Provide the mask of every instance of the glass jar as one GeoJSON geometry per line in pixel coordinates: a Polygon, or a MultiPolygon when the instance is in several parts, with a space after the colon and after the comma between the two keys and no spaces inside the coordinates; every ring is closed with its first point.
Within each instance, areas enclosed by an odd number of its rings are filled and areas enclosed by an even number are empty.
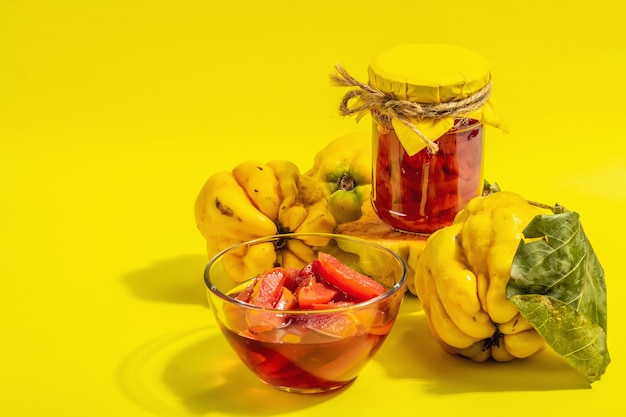
{"type": "Polygon", "coordinates": [[[476,120],[457,120],[455,126],[437,140],[439,151],[433,155],[427,147],[410,156],[400,142],[394,130],[382,128],[378,123],[374,121],[372,203],[376,213],[381,220],[398,230],[423,234],[429,234],[452,223],[456,215],[472,198],[481,194],[483,187],[483,125],[476,120]]]}
{"type": "MultiPolygon", "coordinates": [[[[489,102],[491,87],[491,75],[489,66],[481,55],[469,50],[449,45],[428,45],[401,45],[379,54],[370,64],[368,88],[377,95],[369,109],[373,117],[373,157],[372,204],[379,218],[397,230],[427,235],[452,223],[456,215],[472,198],[481,195],[483,187],[484,147],[484,124],[499,125],[489,102]]],[[[363,102],[368,100],[368,92],[358,97],[363,102]]]]}

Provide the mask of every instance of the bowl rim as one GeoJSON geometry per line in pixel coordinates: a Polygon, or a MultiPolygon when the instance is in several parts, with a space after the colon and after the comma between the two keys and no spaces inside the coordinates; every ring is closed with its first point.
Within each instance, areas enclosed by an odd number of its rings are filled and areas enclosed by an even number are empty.
{"type": "Polygon", "coordinates": [[[391,297],[406,287],[407,274],[408,270],[406,263],[396,252],[376,242],[372,242],[365,239],[342,234],[315,232],[291,232],[289,233],[277,234],[260,237],[234,244],[218,252],[209,260],[204,269],[204,280],[206,288],[212,293],[230,304],[238,305],[244,308],[252,310],[273,312],[292,315],[312,315],[342,312],[348,312],[352,310],[356,310],[377,304],[391,297]],[[222,292],[213,284],[209,278],[209,271],[214,264],[224,253],[237,248],[274,240],[288,238],[305,238],[307,237],[320,237],[332,239],[336,239],[349,240],[361,244],[365,244],[387,253],[397,260],[401,267],[402,275],[400,279],[391,287],[387,288],[384,293],[368,300],[353,304],[330,309],[302,310],[283,310],[258,306],[236,299],[222,292]]]}

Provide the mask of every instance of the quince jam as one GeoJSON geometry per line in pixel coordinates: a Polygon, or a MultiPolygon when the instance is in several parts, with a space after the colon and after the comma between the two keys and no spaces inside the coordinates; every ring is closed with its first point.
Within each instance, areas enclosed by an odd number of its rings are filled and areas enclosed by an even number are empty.
{"type": "Polygon", "coordinates": [[[379,218],[395,229],[401,231],[428,235],[441,228],[452,224],[457,213],[473,198],[481,194],[483,187],[483,125],[475,120],[457,120],[454,127],[436,141],[439,147],[438,153],[433,154],[426,148],[411,156],[405,151],[393,129],[375,129],[373,154],[374,160],[372,203],[379,218]]]}

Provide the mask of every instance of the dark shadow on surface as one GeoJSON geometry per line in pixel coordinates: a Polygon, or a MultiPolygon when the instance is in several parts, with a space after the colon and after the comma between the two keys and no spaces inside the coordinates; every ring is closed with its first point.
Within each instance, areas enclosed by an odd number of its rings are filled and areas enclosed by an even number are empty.
{"type": "Polygon", "coordinates": [[[134,271],[123,277],[123,282],[136,297],[153,301],[182,304],[198,304],[207,305],[206,292],[203,279],[204,268],[208,261],[207,257],[203,255],[187,255],[175,258],[158,261],[144,269],[134,271]]]}
{"type": "Polygon", "coordinates": [[[301,410],[328,400],[340,394],[342,390],[325,394],[309,395],[285,393],[266,386],[255,377],[239,360],[223,338],[216,327],[186,331],[161,337],[154,340],[141,347],[126,358],[118,372],[118,381],[124,393],[140,406],[161,416],[174,416],[205,415],[214,412],[237,415],[264,416],[276,415],[301,410]]]}
{"type": "Polygon", "coordinates": [[[491,361],[476,363],[466,358],[446,353],[429,333],[427,320],[416,297],[408,295],[405,299],[399,316],[389,337],[374,359],[384,366],[391,378],[406,378],[424,381],[428,392],[445,395],[449,394],[475,392],[538,391],[584,389],[590,388],[590,384],[561,358],[551,351],[545,351],[525,359],[521,359],[506,363],[491,361]]]}

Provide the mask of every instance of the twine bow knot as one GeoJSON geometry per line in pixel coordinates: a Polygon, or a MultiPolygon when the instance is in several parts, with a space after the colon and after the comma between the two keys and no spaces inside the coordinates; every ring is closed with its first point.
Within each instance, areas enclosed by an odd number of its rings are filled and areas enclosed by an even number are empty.
{"type": "Polygon", "coordinates": [[[489,99],[491,92],[491,81],[475,93],[463,99],[439,103],[421,103],[413,101],[396,99],[393,95],[374,88],[353,78],[341,65],[336,64],[336,74],[331,74],[330,79],[336,86],[345,87],[356,87],[345,94],[340,103],[339,110],[343,116],[359,114],[369,110],[379,123],[386,127],[391,127],[391,120],[396,119],[401,122],[422,139],[431,153],[437,153],[438,145],[427,137],[417,128],[413,122],[428,119],[441,119],[450,117],[461,118],[482,107],[489,99]]]}

